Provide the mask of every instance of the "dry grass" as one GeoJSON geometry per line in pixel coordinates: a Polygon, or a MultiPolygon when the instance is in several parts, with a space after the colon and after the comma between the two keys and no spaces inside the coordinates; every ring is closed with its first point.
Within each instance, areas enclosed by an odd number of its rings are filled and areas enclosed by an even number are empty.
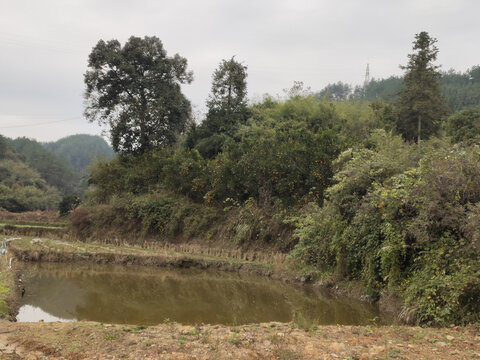
{"type": "Polygon", "coordinates": [[[246,325],[233,328],[228,326],[214,325],[185,326],[172,323],[148,327],[125,325],[108,325],[88,322],[66,323],[0,323],[10,333],[10,342],[23,345],[25,358],[74,359],[146,359],[300,359],[388,359],[392,358],[415,359],[477,359],[480,352],[480,339],[477,327],[458,328],[428,329],[428,335],[413,341],[420,328],[392,326],[375,328],[362,326],[322,326],[315,330],[304,331],[291,324],[271,323],[246,325]]]}
{"type": "Polygon", "coordinates": [[[55,226],[56,225],[65,225],[65,220],[59,219],[57,211],[50,210],[42,211],[37,211],[17,213],[14,213],[6,211],[0,211],[0,223],[2,222],[10,224],[39,224],[55,226]]]}
{"type": "MultiPolygon", "coordinates": [[[[266,253],[259,251],[252,250],[234,249],[196,244],[183,243],[181,244],[145,242],[141,248],[163,251],[189,254],[206,255],[222,258],[228,258],[247,261],[252,261],[264,263],[277,266],[282,266],[286,264],[287,259],[287,255],[282,253],[266,253]]],[[[124,246],[129,245],[123,244],[124,246]]]]}

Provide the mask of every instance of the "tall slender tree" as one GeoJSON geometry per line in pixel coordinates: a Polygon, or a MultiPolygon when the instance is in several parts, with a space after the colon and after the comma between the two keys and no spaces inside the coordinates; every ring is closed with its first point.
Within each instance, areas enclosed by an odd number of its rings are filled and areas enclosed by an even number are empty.
{"type": "Polygon", "coordinates": [[[406,140],[413,140],[419,143],[424,139],[434,134],[438,131],[441,121],[448,115],[446,99],[442,96],[440,86],[438,81],[441,75],[438,66],[434,64],[438,54],[437,39],[430,37],[427,32],[421,32],[415,35],[415,40],[413,43],[413,53],[408,55],[409,60],[407,65],[400,67],[405,70],[404,81],[405,88],[401,90],[399,98],[397,102],[398,116],[397,129],[406,140]]]}
{"type": "Polygon", "coordinates": [[[213,132],[224,132],[231,135],[237,124],[246,122],[247,102],[246,96],[247,94],[246,74],[247,67],[236,61],[233,56],[230,60],[223,60],[213,74],[211,93],[207,102],[208,113],[205,124],[210,127],[213,132]]]}
{"type": "Polygon", "coordinates": [[[204,157],[212,158],[222,151],[225,143],[231,139],[240,125],[245,123],[248,117],[247,98],[247,85],[246,81],[247,73],[247,67],[233,58],[229,60],[222,60],[219,66],[215,71],[212,78],[212,85],[211,92],[207,101],[207,107],[208,111],[205,119],[199,127],[192,128],[186,140],[190,143],[196,143],[196,147],[204,157]]]}

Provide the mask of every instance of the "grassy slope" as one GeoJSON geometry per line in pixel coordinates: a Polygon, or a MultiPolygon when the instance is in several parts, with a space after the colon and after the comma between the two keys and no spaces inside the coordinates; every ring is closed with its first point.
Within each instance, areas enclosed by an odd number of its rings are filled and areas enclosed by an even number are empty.
{"type": "Polygon", "coordinates": [[[8,302],[13,295],[14,289],[14,271],[7,268],[7,259],[5,255],[1,255],[0,258],[0,318],[5,318],[11,316],[9,308],[8,302]]]}

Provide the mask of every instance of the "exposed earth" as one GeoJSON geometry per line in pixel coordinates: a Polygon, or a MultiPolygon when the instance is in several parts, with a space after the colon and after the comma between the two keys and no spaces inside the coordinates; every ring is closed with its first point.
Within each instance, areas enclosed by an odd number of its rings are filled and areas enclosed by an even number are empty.
{"type": "Polygon", "coordinates": [[[353,359],[480,359],[480,337],[479,328],[472,327],[462,328],[456,327],[439,329],[398,326],[379,327],[373,326],[321,326],[305,330],[292,323],[268,323],[234,327],[216,325],[184,326],[173,323],[167,323],[152,327],[102,324],[90,322],[52,323],[14,323],[3,320],[0,324],[0,358],[5,359],[353,359]]]}

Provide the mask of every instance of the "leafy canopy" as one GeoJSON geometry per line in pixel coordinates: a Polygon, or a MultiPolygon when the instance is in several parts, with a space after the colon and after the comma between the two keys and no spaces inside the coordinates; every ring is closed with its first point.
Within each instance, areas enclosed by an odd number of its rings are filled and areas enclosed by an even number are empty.
{"type": "Polygon", "coordinates": [[[88,69],[84,78],[86,89],[85,95],[86,103],[85,115],[90,122],[96,121],[109,126],[112,145],[116,152],[138,154],[153,148],[167,146],[174,143],[178,134],[183,132],[191,111],[190,103],[181,92],[180,84],[189,83],[193,80],[192,72],[187,71],[187,60],[177,54],[172,57],[168,57],[161,41],[155,36],[142,38],[131,36],[123,47],[118,40],[104,41],[100,40],[89,55],[88,69]]]}
{"type": "Polygon", "coordinates": [[[470,139],[474,139],[480,135],[480,106],[465,109],[456,113],[449,118],[446,126],[447,134],[450,135],[455,142],[458,142],[470,139]]]}

